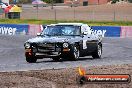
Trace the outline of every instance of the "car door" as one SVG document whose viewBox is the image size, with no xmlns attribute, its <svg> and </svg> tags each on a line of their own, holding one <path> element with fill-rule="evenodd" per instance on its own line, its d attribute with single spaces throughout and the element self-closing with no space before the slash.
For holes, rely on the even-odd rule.
<svg viewBox="0 0 132 88">
<path fill-rule="evenodd" d="M 89 54 L 89 53 L 94 51 L 95 49 L 96 44 L 96 40 L 94 35 L 91 29 L 92 28 L 87 25 L 83 25 L 81 28 L 81 31 L 83 35 L 83 39 L 82 44 L 83 42 L 82 48 L 83 46 L 83 52 L 85 52 L 85 54 Z"/>
</svg>

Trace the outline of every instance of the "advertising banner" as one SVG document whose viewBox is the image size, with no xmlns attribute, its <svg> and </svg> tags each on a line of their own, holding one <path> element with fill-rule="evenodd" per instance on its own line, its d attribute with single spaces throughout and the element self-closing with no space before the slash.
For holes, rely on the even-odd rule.
<svg viewBox="0 0 132 88">
<path fill-rule="evenodd" d="M 39 33 L 44 29 L 46 25 L 38 25 L 30 24 L 32 25 L 28 24 L 30 25 L 26 24 L 0 24 L 0 34 L 7 35 L 14 35 L 18 34 L 23 35 L 37 35 L 37 33 Z M 102 37 L 132 37 L 132 26 L 120 26 L 122 27 L 118 26 L 92 26 L 92 28 L 96 34 L 97 33 L 98 35 L 102 35 Z"/>
<path fill-rule="evenodd" d="M 14 34 L 26 35 L 28 32 L 28 25 L 24 24 L 25 25 L 20 24 L 22 25 L 16 24 L 0 24 L 0 34 L 7 35 L 16 35 Z"/>
<path fill-rule="evenodd" d="M 125 38 L 126 37 L 132 37 L 132 26 L 121 26 L 121 37 Z"/>
<path fill-rule="evenodd" d="M 94 31 L 96 33 L 100 35 L 102 35 L 102 37 L 120 37 L 121 27 L 117 26 L 92 26 L 92 28 Z"/>
</svg>

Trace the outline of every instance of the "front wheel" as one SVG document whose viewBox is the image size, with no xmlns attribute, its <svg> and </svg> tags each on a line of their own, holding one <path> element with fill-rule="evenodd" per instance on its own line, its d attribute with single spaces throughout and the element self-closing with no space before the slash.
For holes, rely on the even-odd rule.
<svg viewBox="0 0 132 88">
<path fill-rule="evenodd" d="M 26 61 L 29 63 L 36 63 L 37 59 L 38 58 L 32 57 L 26 57 Z"/>
<path fill-rule="evenodd" d="M 92 53 L 92 57 L 95 58 L 101 58 L 102 52 L 102 46 L 100 45 L 98 45 L 97 50 L 96 48 L 95 52 Z"/>
</svg>

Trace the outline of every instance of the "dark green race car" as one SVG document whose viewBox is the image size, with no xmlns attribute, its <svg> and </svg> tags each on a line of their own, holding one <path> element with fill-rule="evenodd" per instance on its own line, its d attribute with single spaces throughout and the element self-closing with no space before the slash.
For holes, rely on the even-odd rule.
<svg viewBox="0 0 132 88">
<path fill-rule="evenodd" d="M 91 27 L 86 24 L 78 23 L 57 23 L 59 24 L 55 24 L 47 25 L 44 30 L 40 33 L 37 34 L 39 35 L 35 38 L 29 39 L 29 40 L 25 42 L 24 47 L 25 47 L 25 51 L 26 61 L 30 63 L 34 63 L 38 60 L 36 59 L 51 58 L 55 61 L 59 61 L 62 59 L 76 60 L 80 57 L 87 56 L 91 56 L 94 58 L 101 58 L 102 52 L 102 38 L 95 34 L 91 28 Z"/>
</svg>

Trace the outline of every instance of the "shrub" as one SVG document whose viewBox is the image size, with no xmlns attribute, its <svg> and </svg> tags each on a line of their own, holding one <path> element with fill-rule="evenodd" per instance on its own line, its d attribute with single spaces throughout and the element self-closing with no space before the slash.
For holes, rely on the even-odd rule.
<svg viewBox="0 0 132 88">
<path fill-rule="evenodd" d="M 132 3 L 132 0 L 127 0 L 131 3 Z"/>
<path fill-rule="evenodd" d="M 41 0 L 47 3 L 50 3 L 52 1 L 50 0 Z"/>
<path fill-rule="evenodd" d="M 116 2 L 120 0 L 112 0 L 112 4 L 116 3 Z"/>
</svg>

